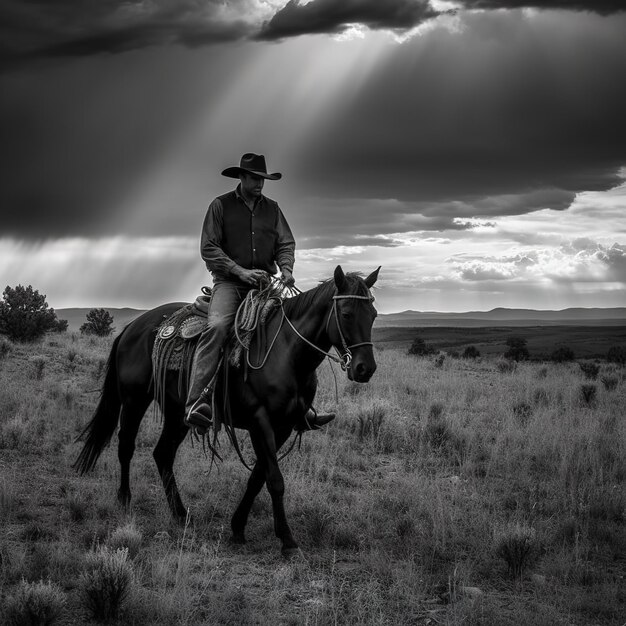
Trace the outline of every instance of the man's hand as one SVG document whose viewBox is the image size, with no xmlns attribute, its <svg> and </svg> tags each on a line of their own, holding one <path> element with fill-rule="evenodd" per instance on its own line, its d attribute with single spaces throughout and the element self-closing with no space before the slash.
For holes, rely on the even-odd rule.
<svg viewBox="0 0 626 626">
<path fill-rule="evenodd" d="M 281 279 L 284 285 L 289 288 L 293 287 L 295 284 L 295 280 L 290 270 L 286 269 L 283 269 L 281 273 Z"/>
<path fill-rule="evenodd" d="M 268 281 L 268 275 L 265 271 L 256 269 L 249 270 L 247 269 L 241 268 L 237 274 L 238 278 L 243 282 L 249 285 L 253 286 L 257 286 L 264 281 Z"/>
</svg>

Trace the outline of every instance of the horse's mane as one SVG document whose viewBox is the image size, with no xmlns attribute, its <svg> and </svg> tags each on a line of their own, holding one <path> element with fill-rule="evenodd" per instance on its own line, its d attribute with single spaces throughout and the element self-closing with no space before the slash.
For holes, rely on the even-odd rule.
<svg viewBox="0 0 626 626">
<path fill-rule="evenodd" d="M 320 282 L 317 286 L 298 295 L 292 298 L 287 298 L 284 302 L 284 309 L 287 314 L 291 316 L 297 317 L 310 309 L 317 301 L 329 299 L 333 295 L 336 288 L 334 278 L 331 277 Z M 345 274 L 348 283 L 357 283 L 356 295 L 368 295 L 369 291 L 363 280 L 361 272 L 350 272 Z"/>
</svg>

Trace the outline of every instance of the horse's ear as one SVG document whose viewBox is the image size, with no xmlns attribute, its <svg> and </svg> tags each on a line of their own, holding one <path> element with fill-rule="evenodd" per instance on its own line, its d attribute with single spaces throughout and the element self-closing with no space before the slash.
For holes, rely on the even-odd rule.
<svg viewBox="0 0 626 626">
<path fill-rule="evenodd" d="M 334 275 L 334 279 L 338 292 L 342 292 L 347 287 L 347 283 L 345 275 L 340 264 L 335 268 Z"/>
<path fill-rule="evenodd" d="M 370 288 L 374 285 L 377 280 L 379 271 L 380 271 L 381 267 L 380 265 L 376 270 L 369 275 L 364 281 L 368 288 Z"/>
</svg>

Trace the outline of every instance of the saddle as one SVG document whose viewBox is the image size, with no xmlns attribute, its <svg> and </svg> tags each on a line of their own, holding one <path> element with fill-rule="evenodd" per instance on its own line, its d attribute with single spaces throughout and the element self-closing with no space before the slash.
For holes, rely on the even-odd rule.
<svg viewBox="0 0 626 626">
<path fill-rule="evenodd" d="M 181 396 L 186 395 L 190 380 L 192 365 L 198 338 L 207 327 L 207 318 L 212 295 L 211 289 L 203 286 L 202 293 L 193 303 L 182 306 L 161 323 L 157 330 L 152 355 L 154 390 L 154 397 L 163 407 L 165 398 L 166 379 L 170 372 L 178 372 L 178 391 Z M 226 363 L 240 368 L 242 360 L 246 363 L 246 359 L 241 359 L 242 352 L 248 349 L 253 333 L 258 330 L 263 334 L 264 325 L 270 310 L 276 305 L 275 300 L 272 305 L 268 299 L 255 298 L 254 293 L 250 292 L 242 305 L 243 314 L 242 319 L 236 319 L 236 340 L 234 337 L 228 342 L 226 351 L 227 357 L 223 359 L 221 367 L 226 371 Z"/>
<path fill-rule="evenodd" d="M 185 305 L 168 317 L 158 328 L 152 354 L 154 372 L 164 376 L 166 371 L 185 371 L 188 378 L 197 338 L 207 328 L 207 320 L 212 294 L 210 287 L 203 287 L 202 292 L 193 303 Z M 256 330 L 262 331 L 267 318 L 277 303 L 275 298 L 256 299 L 256 293 L 252 291 L 242 305 L 243 315 L 236 320 L 237 327 L 234 331 L 238 338 L 229 342 L 228 351 L 230 364 L 236 367 L 241 365 L 243 351 L 248 349 L 252 336 Z"/>
</svg>

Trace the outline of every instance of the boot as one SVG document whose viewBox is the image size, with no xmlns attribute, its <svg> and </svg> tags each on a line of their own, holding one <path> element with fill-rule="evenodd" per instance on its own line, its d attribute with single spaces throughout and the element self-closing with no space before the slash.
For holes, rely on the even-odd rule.
<svg viewBox="0 0 626 626">
<path fill-rule="evenodd" d="M 185 418 L 185 424 L 195 432 L 198 436 L 204 436 L 213 425 L 213 421 L 211 401 L 212 391 L 209 389 L 205 389 L 191 406 L 188 411 Z"/>
<path fill-rule="evenodd" d="M 221 349 L 212 332 L 206 329 L 199 338 L 194 355 L 190 376 L 190 382 L 185 409 L 185 424 L 194 431 L 196 435 L 203 436 L 213 425 L 212 404 L 213 386 L 220 360 L 219 355 Z"/>
<path fill-rule="evenodd" d="M 311 408 L 298 420 L 294 427 L 295 430 L 302 432 L 312 430 L 318 430 L 336 418 L 335 413 L 318 413 L 315 409 Z"/>
</svg>

